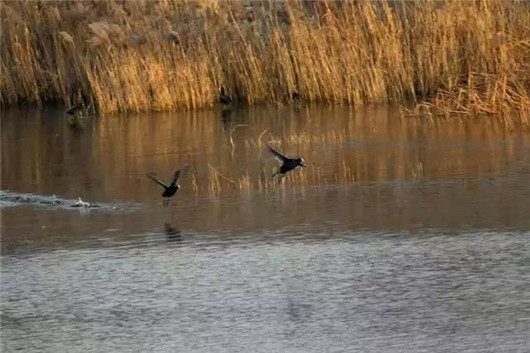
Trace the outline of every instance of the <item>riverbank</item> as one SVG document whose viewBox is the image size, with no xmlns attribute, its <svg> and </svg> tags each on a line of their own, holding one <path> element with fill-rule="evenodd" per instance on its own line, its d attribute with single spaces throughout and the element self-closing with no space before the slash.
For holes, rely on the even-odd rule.
<svg viewBox="0 0 530 353">
<path fill-rule="evenodd" d="M 21 104 L 42 105 L 53 103 L 69 105 L 84 101 L 101 113 L 178 110 L 210 107 L 216 103 L 219 86 L 225 86 L 234 99 L 249 104 L 289 104 L 293 92 L 299 92 L 301 101 L 356 105 L 410 100 L 427 101 L 413 110 L 403 112 L 407 116 L 493 115 L 530 124 L 530 11 L 527 2 L 486 0 L 470 2 L 455 1 L 399 2 L 252 2 L 197 1 L 131 2 L 14 2 L 2 4 L 2 16 L 0 101 L 3 107 Z"/>
</svg>

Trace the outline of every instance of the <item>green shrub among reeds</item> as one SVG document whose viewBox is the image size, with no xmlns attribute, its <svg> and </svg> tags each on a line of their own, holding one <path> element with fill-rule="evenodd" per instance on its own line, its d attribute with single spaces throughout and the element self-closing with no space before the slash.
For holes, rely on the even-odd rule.
<svg viewBox="0 0 530 353">
<path fill-rule="evenodd" d="M 249 104 L 288 102 L 293 91 L 299 92 L 302 101 L 361 105 L 369 103 L 402 102 L 406 99 L 431 98 L 430 105 L 440 107 L 436 114 L 456 112 L 468 114 L 483 113 L 516 116 L 528 123 L 530 78 L 530 5 L 525 1 L 480 0 L 476 1 L 338 1 L 302 2 L 200 0 L 110 1 L 2 1 L 0 99 L 2 106 L 26 103 L 40 105 L 52 102 L 67 105 L 84 100 L 101 112 L 195 109 L 215 105 L 220 85 L 224 85 L 232 96 Z"/>
</svg>

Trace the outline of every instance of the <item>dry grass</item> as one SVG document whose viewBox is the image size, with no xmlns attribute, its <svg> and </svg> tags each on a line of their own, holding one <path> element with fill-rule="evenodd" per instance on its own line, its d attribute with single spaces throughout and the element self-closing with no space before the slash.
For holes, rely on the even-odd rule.
<svg viewBox="0 0 530 353">
<path fill-rule="evenodd" d="M 145 1 L 36 1 L 2 2 L 2 15 L 0 101 L 3 106 L 25 103 L 40 105 L 52 102 L 68 105 L 81 101 L 91 103 L 100 112 L 193 109 L 215 105 L 219 86 L 225 85 L 233 97 L 249 104 L 288 102 L 291 92 L 298 91 L 303 101 L 361 105 L 368 103 L 393 102 L 429 97 L 438 114 L 444 115 L 455 112 L 469 115 L 481 113 L 520 117 L 528 125 L 530 76 L 530 11 L 527 1 L 482 0 L 478 1 L 381 1 L 305 2 L 294 0 L 283 2 L 267 1 L 183 0 Z"/>
<path fill-rule="evenodd" d="M 218 168 L 210 165 L 207 184 L 209 195 L 214 196 L 226 191 L 237 190 L 247 195 L 256 190 L 262 193 L 275 193 L 285 189 L 286 185 L 299 190 L 309 187 L 355 183 L 356 177 L 353 168 L 343 160 L 335 169 L 334 173 L 322 173 L 321 167 L 315 164 L 311 164 L 306 168 L 298 168 L 281 176 L 275 174 L 279 166 L 271 167 L 262 167 L 258 170 L 241 169 L 239 173 L 235 170 L 231 170 L 232 177 L 227 177 L 229 173 L 220 172 Z M 273 162 L 267 164 L 275 164 L 273 156 L 266 151 L 265 145 L 272 145 L 281 149 L 281 146 L 290 146 L 292 150 L 301 149 L 308 150 L 313 145 L 334 145 L 338 148 L 342 148 L 345 136 L 333 131 L 327 133 L 313 132 L 289 133 L 283 136 L 273 135 L 268 129 L 263 131 L 257 136 L 248 138 L 234 144 L 231 131 L 230 135 L 231 141 L 230 145 L 231 153 L 238 145 L 245 149 L 248 155 L 259 156 L 263 160 Z"/>
<path fill-rule="evenodd" d="M 263 169 L 258 173 L 251 174 L 251 171 L 247 170 L 234 179 L 227 178 L 211 165 L 210 167 L 212 171 L 209 175 L 208 182 L 208 193 L 212 198 L 222 193 L 237 190 L 244 194 L 248 195 L 253 191 L 258 191 L 261 193 L 275 193 L 283 189 L 287 186 L 296 190 L 302 190 L 308 187 L 351 184 L 355 182 L 356 178 L 350 166 L 342 162 L 337 173 L 324 177 L 319 166 L 313 166 L 288 173 L 284 176 L 273 176 L 275 170 L 271 170 Z"/>
<path fill-rule="evenodd" d="M 528 89 L 515 79 L 509 82 L 505 75 L 503 80 L 499 81 L 498 77 L 493 78 L 486 75 L 480 76 L 470 75 L 467 87 L 457 87 L 450 91 L 440 90 L 435 97 L 417 105 L 411 110 L 401 107 L 401 117 L 424 118 L 432 119 L 441 117 L 445 118 L 457 116 L 468 117 L 482 117 L 487 116 L 500 118 L 504 125 L 530 128 L 530 98 L 528 94 Z"/>
</svg>

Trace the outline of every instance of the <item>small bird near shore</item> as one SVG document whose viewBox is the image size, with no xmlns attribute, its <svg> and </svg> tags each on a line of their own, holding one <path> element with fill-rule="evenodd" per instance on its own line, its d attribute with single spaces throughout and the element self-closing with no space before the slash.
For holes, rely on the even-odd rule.
<svg viewBox="0 0 530 353">
<path fill-rule="evenodd" d="M 221 87 L 220 92 L 219 98 L 219 102 L 225 105 L 228 105 L 232 103 L 232 99 L 226 94 L 225 89 L 224 87 Z"/>
<path fill-rule="evenodd" d="M 163 205 L 166 206 L 169 204 L 169 198 L 175 195 L 178 190 L 180 189 L 180 185 L 178 183 L 181 174 L 181 170 L 177 170 L 174 174 L 173 179 L 169 185 L 167 185 L 156 178 L 152 175 L 148 174 L 146 176 L 164 188 L 164 191 L 161 196 L 164 198 Z"/>
<path fill-rule="evenodd" d="M 69 108 L 66 112 L 66 114 L 74 116 L 73 115 L 83 114 L 85 109 L 84 103 L 77 103 Z"/>
<path fill-rule="evenodd" d="M 307 167 L 307 165 L 304 161 L 302 157 L 296 158 L 289 158 L 285 156 L 271 147 L 267 146 L 268 150 L 281 164 L 279 169 L 273 176 L 273 177 L 279 174 L 283 176 L 286 173 L 298 167 Z"/>
<path fill-rule="evenodd" d="M 294 102 L 295 100 L 295 102 L 300 100 L 300 94 L 296 91 L 294 91 L 293 93 L 292 91 L 291 98 Z"/>
<path fill-rule="evenodd" d="M 87 122 L 87 118 L 89 117 L 88 113 L 88 109 L 89 109 L 91 105 L 87 108 L 83 102 L 72 105 L 66 112 L 67 116 L 67 121 L 70 127 L 77 129 L 83 129 Z"/>
</svg>

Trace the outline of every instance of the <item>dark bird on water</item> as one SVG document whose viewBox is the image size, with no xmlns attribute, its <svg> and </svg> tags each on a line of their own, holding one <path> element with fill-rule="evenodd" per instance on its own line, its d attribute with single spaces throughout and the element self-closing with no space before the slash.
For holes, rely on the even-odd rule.
<svg viewBox="0 0 530 353">
<path fill-rule="evenodd" d="M 300 99 L 300 95 L 297 91 L 293 91 L 295 92 L 292 92 L 291 97 L 293 101 L 298 101 Z"/>
<path fill-rule="evenodd" d="M 82 114 L 84 110 L 84 104 L 82 103 L 78 103 L 69 108 L 66 112 L 69 116 L 70 115 Z"/>
<path fill-rule="evenodd" d="M 167 206 L 169 202 L 169 198 L 173 196 L 180 189 L 180 185 L 178 183 L 180 177 L 181 171 L 182 170 L 177 170 L 174 174 L 174 176 L 172 182 L 168 185 L 167 185 L 159 180 L 153 176 L 148 174 L 147 177 L 148 177 L 158 184 L 164 188 L 164 192 L 162 193 L 162 197 L 164 197 L 164 201 L 162 205 Z"/>
<path fill-rule="evenodd" d="M 280 174 L 283 175 L 288 172 L 298 167 L 307 167 L 307 166 L 302 158 L 289 158 L 283 155 L 269 146 L 267 146 L 269 151 L 281 164 L 279 169 L 273 176 Z"/>
<path fill-rule="evenodd" d="M 219 98 L 219 102 L 225 105 L 228 105 L 232 103 L 232 99 L 226 94 L 225 89 L 224 87 L 221 87 L 220 92 Z"/>
</svg>

